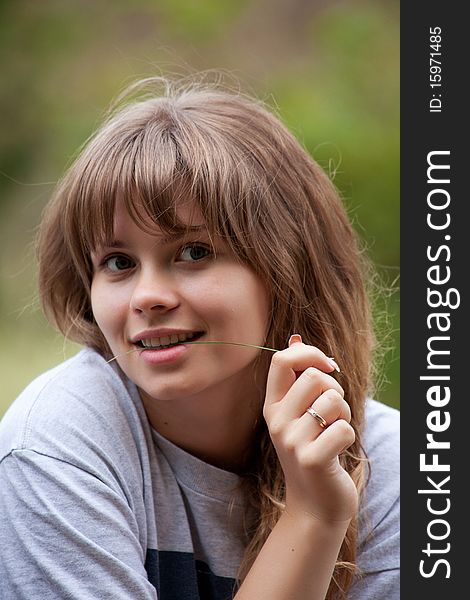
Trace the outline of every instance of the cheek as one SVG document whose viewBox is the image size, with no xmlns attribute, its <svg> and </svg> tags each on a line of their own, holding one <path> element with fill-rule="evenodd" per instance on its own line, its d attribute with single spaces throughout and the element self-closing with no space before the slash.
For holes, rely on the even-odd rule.
<svg viewBox="0 0 470 600">
<path fill-rule="evenodd" d="M 98 281 L 92 283 L 91 290 L 91 301 L 92 311 L 96 322 L 109 343 L 108 335 L 112 334 L 114 329 L 118 328 L 121 322 L 125 318 L 126 312 L 126 305 L 121 293 L 117 290 L 110 291 L 107 287 L 102 285 Z"/>
<path fill-rule="evenodd" d="M 243 268 L 240 272 L 234 274 L 230 277 L 220 277 L 213 281 L 213 285 L 207 285 L 202 288 L 197 301 L 201 310 L 212 323 L 219 321 L 227 326 L 227 317 L 232 322 L 231 326 L 235 329 L 235 333 L 246 336 L 251 334 L 264 335 L 267 329 L 270 306 L 269 296 L 264 286 L 256 276 Z"/>
<path fill-rule="evenodd" d="M 265 286 L 257 279 L 256 280 L 253 275 L 249 285 L 250 293 L 246 303 L 247 313 L 249 317 L 248 321 L 250 326 L 254 327 L 266 336 L 269 323 L 270 306 L 271 304 L 269 295 Z"/>
</svg>

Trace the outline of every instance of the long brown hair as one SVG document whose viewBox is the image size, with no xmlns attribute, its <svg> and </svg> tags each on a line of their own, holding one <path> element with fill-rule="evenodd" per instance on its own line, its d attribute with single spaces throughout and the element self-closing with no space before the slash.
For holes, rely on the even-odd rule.
<svg viewBox="0 0 470 600">
<path fill-rule="evenodd" d="M 271 315 L 265 344 L 273 348 L 284 348 L 291 333 L 301 333 L 304 342 L 319 347 L 343 367 L 338 377 L 351 408 L 356 441 L 340 460 L 362 492 L 366 470 L 361 442 L 365 398 L 371 383 L 371 354 L 374 344 L 367 290 L 367 264 L 338 194 L 330 179 L 274 114 L 258 101 L 213 86 L 165 84 L 159 95 L 150 89 L 163 82 L 158 77 L 133 85 L 129 97 L 133 100 L 113 114 L 87 144 L 66 174 L 45 211 L 38 240 L 40 298 L 47 316 L 67 337 L 109 355 L 109 349 L 93 317 L 90 300 L 92 272 L 90 253 L 98 243 L 112 236 L 115 202 L 122 199 L 130 215 L 144 229 L 151 223 L 172 231 L 185 226 L 175 218 L 178 201 L 192 199 L 205 219 L 209 232 L 223 237 L 235 253 L 263 279 L 271 295 Z M 261 420 L 251 467 L 244 480 L 245 491 L 257 517 L 251 528 L 240 577 L 244 577 L 284 508 L 284 477 L 266 427 Z M 353 519 L 345 538 L 327 597 L 332 600 L 350 587 L 356 558 L 357 524 Z M 147 92 L 136 99 L 132 96 L 136 91 Z"/>
</svg>

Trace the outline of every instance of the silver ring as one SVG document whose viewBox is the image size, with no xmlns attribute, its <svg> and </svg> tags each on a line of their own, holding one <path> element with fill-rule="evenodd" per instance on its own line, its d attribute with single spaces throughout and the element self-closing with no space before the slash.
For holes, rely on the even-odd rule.
<svg viewBox="0 0 470 600">
<path fill-rule="evenodd" d="M 326 420 L 311 407 L 309 407 L 306 411 L 306 413 L 309 413 L 314 419 L 318 421 L 319 425 L 323 428 L 326 428 L 328 424 L 327 424 Z"/>
</svg>

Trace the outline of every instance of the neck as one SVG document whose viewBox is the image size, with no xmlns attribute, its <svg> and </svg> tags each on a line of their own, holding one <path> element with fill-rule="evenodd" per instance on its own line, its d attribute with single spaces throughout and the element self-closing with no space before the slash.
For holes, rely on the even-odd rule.
<svg viewBox="0 0 470 600">
<path fill-rule="evenodd" d="M 256 432 L 256 425 L 262 417 L 262 393 L 254 388 L 252 374 L 248 377 L 241 377 L 237 373 L 236 382 L 230 379 L 218 384 L 217 389 L 205 390 L 200 394 L 168 401 L 162 401 L 150 397 L 141 390 L 141 395 L 151 426 L 171 442 L 204 461 L 220 468 L 235 472 L 243 472 L 250 457 L 250 452 Z"/>
</svg>

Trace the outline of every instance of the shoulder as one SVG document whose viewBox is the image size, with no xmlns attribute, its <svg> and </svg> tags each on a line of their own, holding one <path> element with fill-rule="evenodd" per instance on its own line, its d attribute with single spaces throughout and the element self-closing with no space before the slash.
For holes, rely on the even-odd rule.
<svg viewBox="0 0 470 600">
<path fill-rule="evenodd" d="M 145 426 L 146 418 L 136 389 L 120 372 L 117 366 L 110 366 L 98 353 L 85 348 L 72 358 L 38 377 L 22 392 L 9 409 L 0 423 L 0 461 L 14 451 L 31 451 L 73 464 L 87 470 L 93 468 L 93 464 L 116 454 L 128 454 L 128 450 L 136 445 L 144 434 L 142 430 Z"/>
<path fill-rule="evenodd" d="M 371 399 L 366 401 L 365 422 L 363 437 L 363 444 L 369 463 L 370 486 L 377 492 L 379 488 L 395 498 L 399 493 L 400 457 L 400 412 L 395 409 Z"/>
<path fill-rule="evenodd" d="M 80 598 L 115 597 L 155 598 L 155 590 L 148 580 L 144 562 L 152 519 L 147 519 L 154 506 L 151 484 L 148 424 L 136 389 L 122 374 L 117 366 L 110 365 L 98 354 L 90 350 L 85 350 L 33 381 L 15 401 L 0 424 L 0 515 L 0 538 L 5 541 L 0 551 L 0 587 L 16 598 L 20 581 L 24 598 L 56 598 L 58 581 L 63 598 L 77 597 L 77 583 L 80 579 Z"/>
<path fill-rule="evenodd" d="M 365 421 L 363 436 L 363 443 L 369 462 L 371 482 L 377 483 L 379 479 L 385 485 L 388 481 L 387 489 L 392 492 L 394 484 L 398 481 L 400 472 L 400 411 L 369 398 L 366 402 Z M 400 491 L 397 487 L 395 492 Z"/>
<path fill-rule="evenodd" d="M 400 519 L 399 507 L 400 493 L 400 415 L 399 411 L 368 398 L 366 405 L 366 413 L 363 443 L 368 460 L 368 467 L 366 471 L 368 478 L 364 493 L 359 520 L 359 566 L 363 571 L 372 572 L 398 568 L 399 564 L 399 541 Z"/>
</svg>

